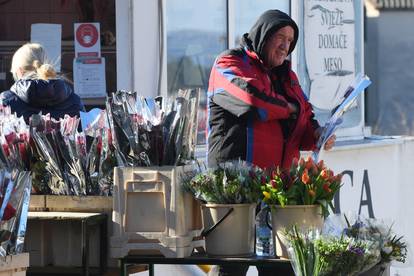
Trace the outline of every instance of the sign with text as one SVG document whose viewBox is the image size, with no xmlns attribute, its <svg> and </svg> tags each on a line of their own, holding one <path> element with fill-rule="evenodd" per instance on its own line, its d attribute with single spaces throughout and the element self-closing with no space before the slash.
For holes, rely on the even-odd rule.
<svg viewBox="0 0 414 276">
<path fill-rule="evenodd" d="M 75 23 L 74 26 L 75 50 L 75 57 L 101 57 L 100 32 L 100 23 Z"/>
<path fill-rule="evenodd" d="M 105 66 L 105 58 L 75 58 L 73 64 L 74 85 L 75 93 L 82 98 L 87 98 L 106 97 L 106 89 Z"/>
<path fill-rule="evenodd" d="M 304 31 L 305 53 L 307 68 L 311 82 L 309 95 L 311 103 L 318 108 L 324 110 L 331 110 L 338 104 L 343 95 L 339 93 L 344 91 L 349 84 L 353 80 L 355 72 L 355 23 L 354 0 L 333 0 L 329 1 L 315 0 L 305 0 L 304 23 Z"/>
</svg>

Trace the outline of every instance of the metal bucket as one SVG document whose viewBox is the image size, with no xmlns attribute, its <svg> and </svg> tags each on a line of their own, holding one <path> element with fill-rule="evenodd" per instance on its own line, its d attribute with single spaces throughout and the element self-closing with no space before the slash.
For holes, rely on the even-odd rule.
<svg viewBox="0 0 414 276">
<path fill-rule="evenodd" d="M 285 245 L 286 243 L 284 239 L 284 231 L 291 228 L 295 225 L 300 229 L 304 230 L 314 228 L 321 230 L 323 225 L 323 221 L 322 212 L 320 205 L 288 205 L 284 207 L 275 205 L 271 206 L 272 222 L 272 229 L 274 240 L 275 250 L 276 256 L 283 258 L 288 258 L 288 254 L 287 249 Z"/>
<path fill-rule="evenodd" d="M 205 236 L 206 251 L 208 255 L 221 256 L 249 256 L 254 255 L 255 223 L 255 212 L 256 204 L 204 204 L 202 207 L 202 215 L 204 230 L 202 234 Z"/>
</svg>

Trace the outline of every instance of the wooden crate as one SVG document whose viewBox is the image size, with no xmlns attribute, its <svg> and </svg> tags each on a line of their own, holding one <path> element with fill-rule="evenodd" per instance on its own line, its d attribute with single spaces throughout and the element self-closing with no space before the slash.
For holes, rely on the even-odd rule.
<svg viewBox="0 0 414 276">
<path fill-rule="evenodd" d="M 29 253 L 21 253 L 23 254 L 13 255 L 9 255 L 5 257 L 0 257 L 0 276 L 25 276 L 26 274 L 27 267 L 29 266 Z"/>
<path fill-rule="evenodd" d="M 80 222 L 55 221 L 29 221 L 26 235 L 25 248 L 31 255 L 30 265 L 36 267 L 44 267 L 49 265 L 73 267 L 81 265 L 80 244 L 81 239 Z M 102 196 L 75 196 L 53 195 L 32 195 L 32 200 L 30 206 L 30 211 L 61 212 L 72 212 L 76 213 L 80 212 L 93 213 L 106 213 L 110 219 L 112 212 L 112 197 Z M 99 239 L 100 231 L 98 227 L 92 227 L 88 230 L 96 233 L 96 235 L 92 235 L 90 241 L 90 262 L 91 266 L 97 266 L 99 262 Z M 108 219 L 107 233 L 111 236 L 112 230 L 112 221 Z M 44 202 L 44 207 L 40 208 L 41 198 Z M 107 259 L 111 266 L 115 262 Z"/>
<path fill-rule="evenodd" d="M 46 196 L 44 195 L 33 195 L 33 194 L 30 196 L 29 211 L 45 211 L 46 209 Z"/>
<path fill-rule="evenodd" d="M 48 211 L 54 211 L 77 212 L 112 212 L 112 197 L 104 196 L 74 196 L 52 195 L 45 195 L 45 206 Z"/>
</svg>

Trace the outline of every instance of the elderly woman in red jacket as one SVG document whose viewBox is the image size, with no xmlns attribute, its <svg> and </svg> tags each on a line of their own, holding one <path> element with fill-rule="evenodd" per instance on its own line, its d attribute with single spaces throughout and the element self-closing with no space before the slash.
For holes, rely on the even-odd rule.
<svg viewBox="0 0 414 276">
<path fill-rule="evenodd" d="M 292 71 L 290 62 L 287 58 L 294 48 L 298 39 L 298 28 L 295 22 L 286 14 L 278 10 L 270 10 L 263 13 L 249 32 L 242 37 L 242 42 L 240 47 L 226 51 L 217 58 L 211 72 L 208 92 L 209 96 L 208 159 L 210 167 L 220 162 L 233 159 L 240 159 L 248 161 L 263 168 L 278 166 L 289 167 L 294 157 L 299 157 L 299 150 L 313 150 L 320 132 L 319 123 L 314 119 L 312 108 L 300 86 L 296 74 Z M 331 137 L 325 145 L 325 149 L 329 149 L 334 145 L 335 137 Z"/>
</svg>

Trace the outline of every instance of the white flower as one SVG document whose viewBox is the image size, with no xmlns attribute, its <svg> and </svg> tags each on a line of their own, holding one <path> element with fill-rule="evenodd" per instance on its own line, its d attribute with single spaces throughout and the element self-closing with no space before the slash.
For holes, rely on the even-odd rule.
<svg viewBox="0 0 414 276">
<path fill-rule="evenodd" d="M 391 246 L 384 246 L 382 249 L 383 252 L 387 254 L 389 254 L 393 251 L 393 247 Z"/>
</svg>

